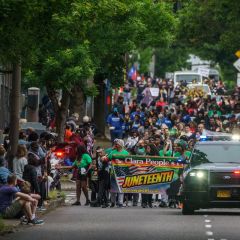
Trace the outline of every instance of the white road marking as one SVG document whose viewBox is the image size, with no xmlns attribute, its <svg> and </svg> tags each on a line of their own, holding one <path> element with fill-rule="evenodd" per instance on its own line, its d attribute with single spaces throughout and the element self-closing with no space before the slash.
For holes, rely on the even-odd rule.
<svg viewBox="0 0 240 240">
<path fill-rule="evenodd" d="M 208 217 L 208 215 L 204 215 L 204 217 Z"/>
<path fill-rule="evenodd" d="M 208 238 L 208 240 L 215 240 L 212 238 Z"/>
<path fill-rule="evenodd" d="M 213 232 L 209 231 L 207 231 L 206 234 L 208 236 L 212 236 L 213 234 Z"/>
<path fill-rule="evenodd" d="M 206 228 L 211 228 L 213 226 L 209 224 L 210 225 L 205 225 Z"/>
<path fill-rule="evenodd" d="M 212 221 L 207 219 L 205 221 L 206 223 L 210 223 Z"/>
</svg>

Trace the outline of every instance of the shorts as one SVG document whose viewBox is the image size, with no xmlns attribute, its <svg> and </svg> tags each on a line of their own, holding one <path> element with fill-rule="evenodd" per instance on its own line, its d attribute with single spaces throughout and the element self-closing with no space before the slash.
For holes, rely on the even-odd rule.
<svg viewBox="0 0 240 240">
<path fill-rule="evenodd" d="M 9 219 L 18 217 L 22 211 L 23 209 L 23 207 L 18 200 L 17 200 L 13 202 L 10 206 L 6 208 L 3 214 L 3 218 Z"/>
</svg>

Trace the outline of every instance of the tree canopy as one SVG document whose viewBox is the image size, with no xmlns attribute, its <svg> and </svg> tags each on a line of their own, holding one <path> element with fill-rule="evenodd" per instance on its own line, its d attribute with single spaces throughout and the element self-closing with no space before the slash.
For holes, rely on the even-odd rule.
<svg viewBox="0 0 240 240">
<path fill-rule="evenodd" d="M 232 64 L 236 59 L 234 54 L 240 47 L 239 43 L 240 41 L 240 35 L 238 34 L 240 30 L 240 20 L 239 15 L 240 9 L 239 0 L 228 1 L 230 0 L 206 0 L 202 1 L 194 0 L 189 1 L 185 1 L 182 9 L 179 13 L 179 21 L 180 21 L 178 33 L 179 33 L 178 37 L 179 41 L 186 46 L 191 48 L 194 53 L 205 59 L 214 61 L 214 62 L 219 64 L 225 73 L 226 68 L 230 78 L 233 77 L 233 73 L 236 72 Z"/>
</svg>

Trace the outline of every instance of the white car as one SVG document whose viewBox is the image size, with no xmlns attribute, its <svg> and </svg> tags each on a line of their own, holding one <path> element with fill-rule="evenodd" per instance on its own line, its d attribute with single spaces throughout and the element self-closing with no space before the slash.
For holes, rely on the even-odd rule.
<svg viewBox="0 0 240 240">
<path fill-rule="evenodd" d="M 174 85 L 175 87 L 182 82 L 187 84 L 191 84 L 191 83 L 195 82 L 199 84 L 202 84 L 203 82 L 203 76 L 197 72 L 191 71 L 177 71 L 175 72 L 174 73 Z"/>
</svg>

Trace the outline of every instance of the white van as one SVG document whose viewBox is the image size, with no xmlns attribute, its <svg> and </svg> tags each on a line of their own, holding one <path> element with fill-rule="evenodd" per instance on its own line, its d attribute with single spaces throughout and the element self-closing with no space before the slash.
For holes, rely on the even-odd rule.
<svg viewBox="0 0 240 240">
<path fill-rule="evenodd" d="M 192 71 L 178 71 L 174 72 L 174 87 L 175 87 L 180 83 L 182 82 L 188 84 L 193 83 L 202 84 L 203 82 L 203 76 L 200 74 L 196 72 Z"/>
</svg>

